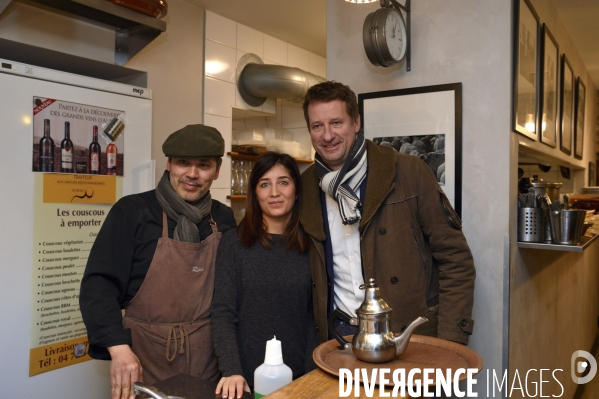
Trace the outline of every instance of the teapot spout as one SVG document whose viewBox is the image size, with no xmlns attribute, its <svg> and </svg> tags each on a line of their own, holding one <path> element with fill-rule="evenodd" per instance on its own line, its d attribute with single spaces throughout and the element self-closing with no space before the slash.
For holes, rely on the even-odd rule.
<svg viewBox="0 0 599 399">
<path fill-rule="evenodd" d="M 401 335 L 393 337 L 392 340 L 395 344 L 396 348 L 396 356 L 399 356 L 404 353 L 407 348 L 411 336 L 416 328 L 421 325 L 429 321 L 427 318 L 419 317 L 413 321 L 404 331 Z"/>
</svg>

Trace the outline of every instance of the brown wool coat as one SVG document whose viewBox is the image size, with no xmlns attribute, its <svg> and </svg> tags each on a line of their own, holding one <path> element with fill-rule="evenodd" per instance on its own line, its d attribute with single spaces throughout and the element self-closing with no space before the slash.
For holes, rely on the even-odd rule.
<svg viewBox="0 0 599 399">
<path fill-rule="evenodd" d="M 459 217 L 451 207 L 428 166 L 417 157 L 395 153 L 392 148 L 380 147 L 368 140 L 368 177 L 365 202 L 359 226 L 364 279 L 375 278 L 383 298 L 393 309 L 391 325 L 392 331 L 399 332 L 420 315 L 431 320 L 417 329 L 415 333 L 433 336 L 466 344 L 474 323 L 471 319 L 475 273 L 473 258 L 461 228 Z M 310 262 L 313 285 L 314 312 L 320 342 L 327 340 L 327 305 L 329 284 L 325 265 L 324 232 L 319 182 L 314 164 L 302 174 L 303 194 L 301 224 L 310 237 Z"/>
</svg>

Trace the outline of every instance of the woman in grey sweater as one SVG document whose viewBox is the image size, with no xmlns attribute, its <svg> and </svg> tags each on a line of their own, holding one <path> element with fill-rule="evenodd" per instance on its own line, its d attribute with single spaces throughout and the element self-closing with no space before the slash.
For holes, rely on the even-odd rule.
<svg viewBox="0 0 599 399">
<path fill-rule="evenodd" d="M 242 390 L 249 391 L 253 386 L 254 371 L 264 360 L 266 341 L 275 337 L 281 341 L 284 363 L 292 369 L 294 379 L 315 368 L 311 353 L 317 345 L 316 332 L 312 309 L 312 288 L 307 249 L 307 238 L 299 223 L 301 191 L 299 170 L 294 160 L 289 155 L 268 152 L 257 161 L 249 177 L 246 213 L 237 230 L 231 230 L 224 234 L 218 249 L 215 273 L 215 292 L 211 309 L 211 318 L 214 346 L 223 378 L 219 382 L 215 393 L 231 399 L 242 396 Z"/>
</svg>

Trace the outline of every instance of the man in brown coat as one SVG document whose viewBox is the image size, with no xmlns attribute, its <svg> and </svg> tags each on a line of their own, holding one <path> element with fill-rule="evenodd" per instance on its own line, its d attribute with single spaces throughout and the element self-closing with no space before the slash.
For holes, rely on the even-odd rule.
<svg viewBox="0 0 599 399">
<path fill-rule="evenodd" d="M 358 287 L 374 277 L 386 302 L 394 309 L 391 325 L 393 332 L 400 332 L 419 315 L 428 318 L 429 322 L 419 327 L 416 333 L 433 336 L 466 344 L 473 328 L 472 312 L 475 271 L 472 255 L 461 229 L 461 220 L 451 206 L 428 166 L 417 157 L 396 153 L 391 147 L 381 147 L 363 138 L 355 93 L 349 87 L 337 82 L 324 82 L 309 88 L 303 107 L 313 146 L 317 154 L 315 164 L 303 172 L 302 224 L 310 239 L 310 263 L 313 282 L 314 310 L 319 340 L 328 340 L 327 317 L 336 308 L 353 317 L 364 298 L 364 291 Z M 356 328 L 337 320 L 336 327 L 343 336 L 353 334 Z"/>
</svg>

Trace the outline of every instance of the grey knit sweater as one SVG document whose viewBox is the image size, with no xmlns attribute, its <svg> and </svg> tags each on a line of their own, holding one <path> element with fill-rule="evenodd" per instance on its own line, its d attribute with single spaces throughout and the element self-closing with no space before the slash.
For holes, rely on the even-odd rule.
<svg viewBox="0 0 599 399">
<path fill-rule="evenodd" d="M 216 354 L 219 359 L 219 366 L 223 376 L 241 374 L 253 389 L 254 370 L 264 362 L 266 342 L 274 337 L 281 341 L 284 363 L 292 369 L 294 379 L 315 368 L 311 354 L 318 343 L 312 309 L 312 286 L 307 252 L 302 254 L 288 249 L 280 243 L 280 235 L 272 235 L 274 242 L 271 249 L 266 249 L 258 242 L 248 249 L 242 245 L 237 232 L 234 228 L 224 233 L 218 249 L 215 273 L 215 291 L 211 311 L 212 334 Z"/>
</svg>

